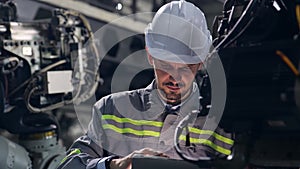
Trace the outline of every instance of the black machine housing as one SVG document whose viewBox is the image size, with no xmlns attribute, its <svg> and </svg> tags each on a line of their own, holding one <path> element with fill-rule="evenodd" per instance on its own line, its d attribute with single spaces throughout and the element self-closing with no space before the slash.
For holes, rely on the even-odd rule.
<svg viewBox="0 0 300 169">
<path fill-rule="evenodd" d="M 235 148 L 232 168 L 240 168 L 247 165 L 251 168 L 300 168 L 300 148 L 299 144 L 300 138 L 299 83 L 299 69 L 300 41 L 299 37 L 300 23 L 299 9 L 300 1 L 292 0 L 227 0 L 224 4 L 224 8 L 223 15 L 216 17 L 213 34 L 215 48 L 222 62 L 225 72 L 227 84 L 227 97 L 226 104 L 221 123 L 221 126 L 227 130 L 235 133 Z"/>
</svg>

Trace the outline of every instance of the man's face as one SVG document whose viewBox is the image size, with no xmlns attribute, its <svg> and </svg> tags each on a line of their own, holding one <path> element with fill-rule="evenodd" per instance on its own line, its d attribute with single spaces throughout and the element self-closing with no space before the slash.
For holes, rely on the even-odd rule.
<svg viewBox="0 0 300 169">
<path fill-rule="evenodd" d="M 150 63 L 153 67 L 154 69 L 157 86 L 159 90 L 160 95 L 162 96 L 163 100 L 170 104 L 176 105 L 189 96 L 189 95 L 191 91 L 191 87 L 194 80 L 196 74 L 201 65 L 201 63 L 196 64 L 192 64 L 174 63 L 160 60 L 156 59 L 149 55 L 148 54 L 148 58 Z"/>
</svg>

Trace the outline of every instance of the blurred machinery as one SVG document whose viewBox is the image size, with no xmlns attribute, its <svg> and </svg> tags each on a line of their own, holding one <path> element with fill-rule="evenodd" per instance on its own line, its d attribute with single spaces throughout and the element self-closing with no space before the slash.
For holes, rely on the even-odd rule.
<svg viewBox="0 0 300 169">
<path fill-rule="evenodd" d="M 79 104 L 85 101 L 94 95 L 99 81 L 98 66 L 99 60 L 97 50 L 94 44 L 93 37 L 90 26 L 85 17 L 78 13 L 73 11 L 58 9 L 54 11 L 52 18 L 37 22 L 19 22 L 17 19 L 17 8 L 14 2 L 10 1 L 1 1 L 0 4 L 0 118 L 0 128 L 9 131 L 10 133 L 19 135 L 19 140 L 17 144 L 4 137 L 0 136 L 0 147 L 1 151 L 0 160 L 1 168 L 34 169 L 46 169 L 56 168 L 65 154 L 65 148 L 58 143 L 59 135 L 59 125 L 56 119 L 51 115 L 51 111 L 70 103 Z"/>
<path fill-rule="evenodd" d="M 235 151 L 232 168 L 243 168 L 247 163 L 249 168 L 300 168 L 300 149 L 299 144 L 300 138 L 299 83 L 300 29 L 300 1 L 294 0 L 227 0 L 224 4 L 223 15 L 216 17 L 213 34 L 215 46 L 214 52 L 217 52 L 222 61 L 226 75 L 227 85 L 227 96 L 226 105 L 221 124 L 228 130 L 236 133 Z M 213 54 L 211 60 L 213 63 Z"/>
</svg>

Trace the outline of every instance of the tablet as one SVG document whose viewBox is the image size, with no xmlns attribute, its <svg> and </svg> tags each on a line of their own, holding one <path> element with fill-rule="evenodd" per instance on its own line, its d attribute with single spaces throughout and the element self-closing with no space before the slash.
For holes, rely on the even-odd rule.
<svg viewBox="0 0 300 169">
<path fill-rule="evenodd" d="M 211 161 L 207 161 L 195 162 L 197 163 L 181 160 L 171 159 L 163 157 L 155 156 L 149 156 L 135 155 L 132 161 L 132 169 L 207 169 L 212 167 Z"/>
</svg>

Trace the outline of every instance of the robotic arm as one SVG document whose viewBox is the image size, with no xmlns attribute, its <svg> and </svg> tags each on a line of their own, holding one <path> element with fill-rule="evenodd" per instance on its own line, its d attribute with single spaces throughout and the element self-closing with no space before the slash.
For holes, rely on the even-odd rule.
<svg viewBox="0 0 300 169">
<path fill-rule="evenodd" d="M 19 135 L 19 145 L 0 136 L 1 150 L 5 150 L 0 156 L 0 163 L 7 168 L 31 168 L 35 169 L 44 168 L 56 168 L 65 154 L 65 148 L 58 144 L 59 132 L 59 125 L 55 118 L 51 115 L 51 111 L 68 104 L 80 104 L 93 96 L 100 80 L 98 72 L 99 59 L 98 52 L 95 46 L 92 32 L 89 24 L 84 16 L 76 12 L 62 9 L 58 9 L 54 11 L 52 18 L 39 22 L 23 22 L 17 21 L 16 6 L 12 1 L 5 1 L 0 3 L 0 96 L 0 128 L 7 130 L 11 133 Z"/>
</svg>

